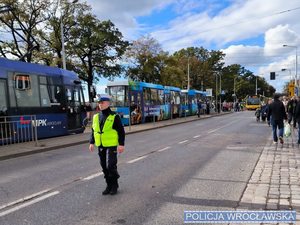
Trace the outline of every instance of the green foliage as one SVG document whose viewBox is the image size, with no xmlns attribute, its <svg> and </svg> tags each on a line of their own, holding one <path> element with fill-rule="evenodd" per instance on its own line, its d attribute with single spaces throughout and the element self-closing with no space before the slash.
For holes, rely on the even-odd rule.
<svg viewBox="0 0 300 225">
<path fill-rule="evenodd" d="M 120 63 L 121 58 L 129 44 L 127 41 L 122 40 L 122 35 L 111 21 L 100 21 L 91 14 L 78 16 L 76 25 L 70 29 L 70 39 L 68 43 L 69 48 L 72 48 L 73 57 L 78 60 L 76 60 L 74 69 L 78 72 L 81 78 L 91 84 L 94 80 L 94 74 L 112 79 L 114 77 L 118 76 L 122 73 L 123 69 Z"/>
<path fill-rule="evenodd" d="M 4 6 L 8 6 L 10 10 L 7 12 L 0 14 L 0 27 L 7 32 L 4 38 L 0 40 L 0 53 L 2 57 L 10 57 L 12 56 L 22 61 L 30 62 L 34 61 L 34 53 L 39 51 L 41 44 L 38 39 L 37 35 L 39 31 L 40 27 L 48 18 L 45 12 L 51 3 L 51 0 L 0 0 L 0 5 Z"/>
<path fill-rule="evenodd" d="M 158 41 L 149 36 L 143 36 L 131 44 L 123 39 L 122 34 L 111 21 L 100 21 L 91 12 L 91 8 L 87 3 L 70 0 L 0 0 L 0 6 L 9 6 L 10 10 L 0 14 L 0 29 L 6 31 L 5 38 L 0 39 L 0 56 L 14 58 L 24 61 L 42 63 L 48 65 L 62 67 L 62 48 L 61 25 L 63 25 L 63 33 L 67 63 L 67 69 L 76 71 L 82 80 L 87 81 L 89 87 L 101 77 L 112 79 L 124 74 L 132 80 L 141 81 L 183 88 L 187 88 L 189 74 L 190 88 L 200 90 L 213 89 L 213 95 L 220 95 L 219 81 L 221 77 L 222 89 L 226 94 L 222 97 L 227 101 L 233 101 L 234 85 L 237 97 L 241 99 L 250 94 L 255 94 L 256 80 L 259 88 L 258 93 L 271 97 L 276 90 L 262 78 L 258 78 L 250 71 L 245 69 L 240 65 L 224 65 L 225 54 L 221 51 L 209 50 L 202 47 L 191 47 L 179 50 L 173 54 L 164 51 Z"/>
</svg>

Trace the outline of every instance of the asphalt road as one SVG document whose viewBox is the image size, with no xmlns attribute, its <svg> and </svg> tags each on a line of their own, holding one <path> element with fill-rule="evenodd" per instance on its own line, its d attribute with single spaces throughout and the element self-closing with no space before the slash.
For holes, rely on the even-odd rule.
<svg viewBox="0 0 300 225">
<path fill-rule="evenodd" d="M 126 139 L 126 148 L 124 153 L 119 156 L 120 189 L 117 196 L 102 196 L 101 192 L 106 188 L 100 168 L 97 152 L 89 153 L 88 144 L 75 146 L 38 154 L 2 161 L 0 165 L 0 225 L 42 225 L 46 224 L 59 225 L 146 224 L 183 224 L 183 211 L 188 210 L 213 210 L 232 209 L 237 206 L 262 150 L 271 136 L 271 129 L 265 124 L 255 122 L 254 112 L 240 112 L 211 118 L 128 135 Z"/>
</svg>

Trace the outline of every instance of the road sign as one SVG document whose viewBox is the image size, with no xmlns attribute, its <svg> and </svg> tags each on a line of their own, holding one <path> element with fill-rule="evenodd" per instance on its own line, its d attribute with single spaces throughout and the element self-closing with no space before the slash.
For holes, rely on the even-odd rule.
<svg viewBox="0 0 300 225">
<path fill-rule="evenodd" d="M 297 92 L 297 88 L 295 88 L 295 86 L 294 82 L 290 82 L 288 86 L 289 97 L 296 95 L 297 97 L 297 93 L 295 92 Z"/>
<path fill-rule="evenodd" d="M 206 89 L 206 96 L 211 97 L 212 95 L 212 89 Z"/>
</svg>

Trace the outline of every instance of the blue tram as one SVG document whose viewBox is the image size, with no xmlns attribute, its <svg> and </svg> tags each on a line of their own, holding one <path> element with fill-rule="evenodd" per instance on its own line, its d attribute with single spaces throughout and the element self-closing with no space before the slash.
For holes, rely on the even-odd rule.
<svg viewBox="0 0 300 225">
<path fill-rule="evenodd" d="M 30 126 L 37 126 L 37 138 L 44 138 L 69 134 L 70 133 L 79 133 L 84 131 L 82 124 L 82 120 L 86 115 L 84 105 L 84 98 L 80 80 L 74 72 L 58 68 L 0 58 L 0 122 L 2 122 L 0 128 L 0 138 L 8 140 L 14 138 L 13 135 L 17 133 L 19 129 Z M 4 127 L 3 120 L 8 121 L 13 120 L 17 122 L 8 128 Z M 35 121 L 28 115 L 35 115 Z"/>
<path fill-rule="evenodd" d="M 205 93 L 197 90 L 181 90 L 180 88 L 142 82 L 128 81 L 123 81 L 109 82 L 107 85 L 107 92 L 112 98 L 112 110 L 117 112 L 120 116 L 124 125 L 144 123 L 147 122 L 165 120 L 185 116 L 196 115 L 197 111 L 197 100 L 204 100 L 205 96 Z"/>
<path fill-rule="evenodd" d="M 201 91 L 193 89 L 189 89 L 191 90 L 181 90 L 181 115 L 182 117 L 187 116 L 197 115 L 198 106 L 197 108 L 197 101 L 205 102 L 206 94 L 206 92 Z"/>
<path fill-rule="evenodd" d="M 108 93 L 112 98 L 112 110 L 116 111 L 121 117 L 122 121 L 124 125 L 136 124 L 153 121 L 153 120 L 157 121 L 171 118 L 170 117 L 170 109 L 169 105 L 165 104 L 164 91 L 164 87 L 161 85 L 147 83 L 143 82 L 127 81 L 118 81 L 116 82 L 111 82 L 107 84 Z"/>
</svg>

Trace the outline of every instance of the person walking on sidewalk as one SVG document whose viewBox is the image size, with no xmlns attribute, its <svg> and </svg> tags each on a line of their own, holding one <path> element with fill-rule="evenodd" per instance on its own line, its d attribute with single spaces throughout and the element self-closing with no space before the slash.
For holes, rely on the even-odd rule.
<svg viewBox="0 0 300 225">
<path fill-rule="evenodd" d="M 117 194 L 118 186 L 119 188 L 118 182 L 119 174 L 117 170 L 117 153 L 122 153 L 124 150 L 125 137 L 125 133 L 123 125 L 119 116 L 114 112 L 110 108 L 110 96 L 106 95 L 101 95 L 98 99 L 99 104 L 99 108 L 101 111 L 101 113 L 97 113 L 93 118 L 92 129 L 90 140 L 89 150 L 93 153 L 95 144 L 98 148 L 98 152 L 100 159 L 100 164 L 102 168 L 107 185 L 106 189 L 102 193 L 104 196 L 109 194 L 113 195 Z"/>
<path fill-rule="evenodd" d="M 293 96 L 291 100 L 288 101 L 287 105 L 288 121 L 289 125 L 293 120 L 293 127 L 296 128 L 296 124 L 297 122 L 295 116 L 297 101 L 296 96 Z"/>
<path fill-rule="evenodd" d="M 197 102 L 197 113 L 199 119 L 200 117 L 202 105 L 201 101 L 198 99 Z"/>
<path fill-rule="evenodd" d="M 298 100 L 296 105 L 295 114 L 295 120 L 297 121 L 298 125 L 298 140 L 297 142 L 299 147 L 300 143 L 300 101 Z"/>
<path fill-rule="evenodd" d="M 277 128 L 279 129 L 279 139 L 281 144 L 285 143 L 284 142 L 283 138 L 284 126 L 284 120 L 287 120 L 287 116 L 284 105 L 279 99 L 281 97 L 277 94 L 274 94 L 274 101 L 269 105 L 268 110 L 267 117 L 268 123 L 271 123 L 273 132 L 273 139 L 274 143 L 278 143 Z M 271 116 L 271 120 L 270 122 L 270 118 Z"/>
</svg>

